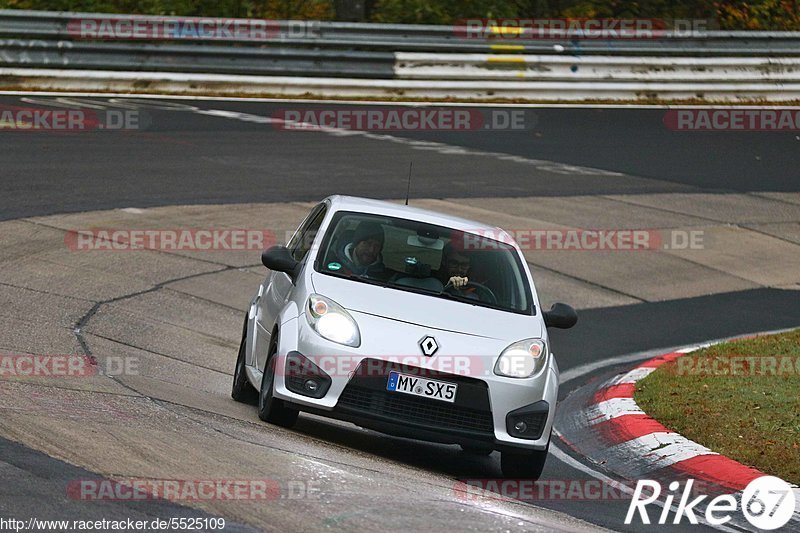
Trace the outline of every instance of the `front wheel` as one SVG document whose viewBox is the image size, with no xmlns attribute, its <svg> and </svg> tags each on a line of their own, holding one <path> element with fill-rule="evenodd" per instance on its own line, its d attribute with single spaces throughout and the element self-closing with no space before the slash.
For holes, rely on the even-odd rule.
<svg viewBox="0 0 800 533">
<path fill-rule="evenodd" d="M 270 423 L 283 427 L 289 428 L 293 426 L 297 420 L 299 413 L 297 410 L 287 407 L 284 401 L 276 398 L 273 395 L 274 388 L 277 345 L 273 345 L 268 356 L 263 375 L 258 401 L 258 415 L 261 420 Z"/>
<path fill-rule="evenodd" d="M 528 479 L 537 480 L 541 475 L 545 465 L 548 454 L 549 446 L 545 450 L 530 452 L 513 452 L 503 451 L 501 454 L 501 469 L 504 477 L 518 479 Z"/>
</svg>

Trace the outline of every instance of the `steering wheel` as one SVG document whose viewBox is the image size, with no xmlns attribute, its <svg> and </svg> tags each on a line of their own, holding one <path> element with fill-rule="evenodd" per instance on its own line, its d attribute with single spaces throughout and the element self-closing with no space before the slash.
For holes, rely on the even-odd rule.
<svg viewBox="0 0 800 533">
<path fill-rule="evenodd" d="M 460 294 L 467 288 L 474 288 L 475 290 L 474 295 L 480 300 L 497 306 L 497 299 L 493 291 L 484 285 L 476 282 L 469 281 L 466 285 L 460 288 L 457 288 L 451 285 L 445 289 L 446 292 Z"/>
</svg>

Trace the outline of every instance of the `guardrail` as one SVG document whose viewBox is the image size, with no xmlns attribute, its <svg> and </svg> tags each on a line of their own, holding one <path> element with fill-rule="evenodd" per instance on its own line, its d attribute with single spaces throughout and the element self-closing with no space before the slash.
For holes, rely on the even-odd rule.
<svg viewBox="0 0 800 533">
<path fill-rule="evenodd" d="M 243 94 L 306 94 L 355 97 L 508 98 L 546 99 L 633 98 L 686 98 L 800 100 L 800 32 L 692 32 L 668 34 L 649 39 L 466 39 L 464 29 L 450 26 L 399 25 L 355 23 L 239 20 L 243 25 L 269 22 L 268 30 L 255 38 L 253 33 L 224 35 L 197 33 L 185 38 L 152 37 L 119 39 L 89 38 L 79 31 L 82 20 L 103 19 L 143 24 L 184 22 L 198 19 L 101 14 L 0 10 L 0 87 L 34 87 L 38 82 L 57 87 L 60 82 L 74 89 L 84 86 L 96 91 L 104 75 L 113 90 L 164 90 L 186 92 L 210 91 Z"/>
<path fill-rule="evenodd" d="M 580 57 L 532 55 L 442 54 L 401 53 L 396 54 L 395 76 L 401 79 L 476 80 L 604 82 L 626 81 L 687 83 L 701 79 L 706 82 L 746 83 L 761 82 L 800 82 L 800 57 L 773 58 L 735 57 L 672 57 L 590 56 Z"/>
<path fill-rule="evenodd" d="M 378 50 L 385 51 L 467 52 L 491 52 L 498 49 L 507 51 L 511 46 L 515 51 L 536 54 L 559 54 L 553 50 L 555 45 L 563 46 L 566 53 L 585 55 L 599 54 L 642 55 L 754 56 L 768 54 L 774 56 L 800 56 L 800 32 L 722 31 L 667 32 L 662 36 L 643 39 L 572 39 L 555 36 L 547 39 L 506 38 L 498 35 L 493 38 L 466 38 L 467 29 L 463 27 L 440 25 L 415 25 L 277 20 L 269 21 L 271 32 L 257 44 L 301 47 Z M 184 21 L 193 19 L 184 17 L 160 17 L 95 13 L 50 12 L 21 10 L 0 10 L 0 38 L 15 38 L 50 40 L 77 40 L 74 32 L 69 30 L 70 24 L 78 24 L 83 20 L 101 18 L 128 21 Z M 207 44 L 255 44 L 253 39 L 232 37 L 224 38 L 199 36 L 191 41 Z M 296 31 L 301 23 L 306 30 Z"/>
<path fill-rule="evenodd" d="M 51 68 L 184 72 L 198 72 L 232 74 L 256 74 L 265 75 L 388 78 L 394 77 L 395 54 L 386 52 L 318 50 L 278 47 L 252 47 L 159 43 L 139 43 L 60 41 L 8 39 L 0 41 L 0 65 L 30 68 Z"/>
</svg>

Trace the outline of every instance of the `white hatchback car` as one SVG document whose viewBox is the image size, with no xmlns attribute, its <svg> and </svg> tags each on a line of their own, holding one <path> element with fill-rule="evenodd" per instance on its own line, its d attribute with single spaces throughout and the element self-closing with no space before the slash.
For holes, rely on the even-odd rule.
<svg viewBox="0 0 800 533">
<path fill-rule="evenodd" d="M 558 366 L 549 345 L 546 326 L 568 328 L 578 321 L 574 309 L 562 303 L 542 313 L 531 274 L 517 244 L 500 228 L 394 203 L 333 195 L 315 206 L 288 243 L 265 250 L 261 260 L 270 271 L 252 301 L 245 320 L 232 389 L 234 400 L 257 403 L 260 419 L 289 428 L 302 411 L 335 418 L 392 435 L 460 445 L 467 452 L 487 454 L 499 449 L 504 476 L 518 478 L 539 478 L 546 459 L 557 400 L 559 380 Z"/>
</svg>

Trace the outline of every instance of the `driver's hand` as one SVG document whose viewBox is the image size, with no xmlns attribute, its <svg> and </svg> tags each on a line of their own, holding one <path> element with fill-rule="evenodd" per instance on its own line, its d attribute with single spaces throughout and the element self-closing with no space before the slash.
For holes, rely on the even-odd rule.
<svg viewBox="0 0 800 533">
<path fill-rule="evenodd" d="M 456 288 L 461 288 L 467 285 L 468 283 L 468 279 L 469 278 L 465 277 L 454 276 L 449 279 L 449 284 Z"/>
</svg>

